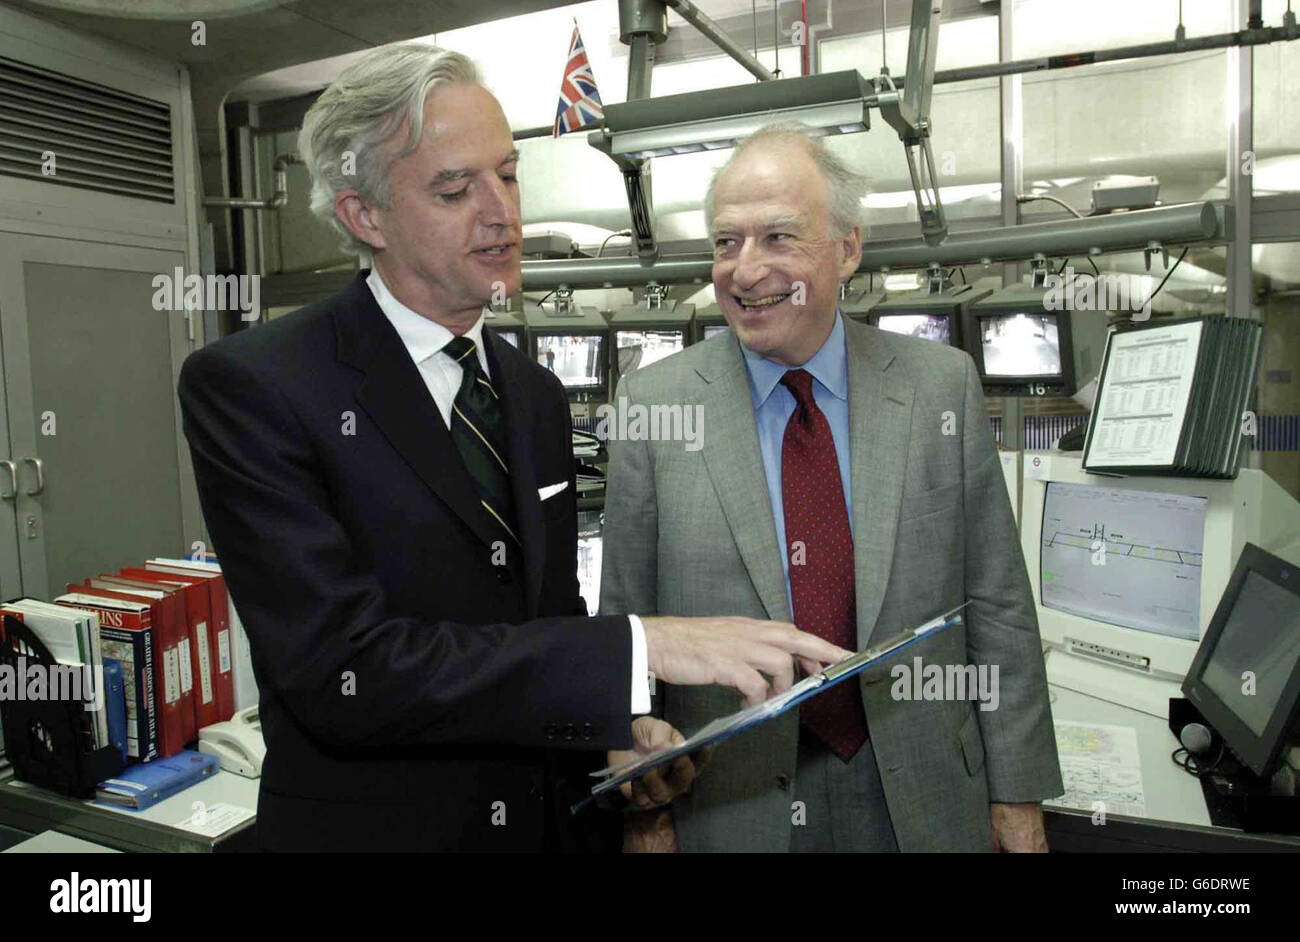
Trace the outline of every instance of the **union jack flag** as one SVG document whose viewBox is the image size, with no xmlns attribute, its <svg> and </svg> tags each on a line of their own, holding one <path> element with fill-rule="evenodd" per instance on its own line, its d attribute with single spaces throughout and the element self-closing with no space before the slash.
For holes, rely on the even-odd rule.
<svg viewBox="0 0 1300 942">
<path fill-rule="evenodd" d="M 553 133 L 553 137 L 597 123 L 603 118 L 603 108 L 590 64 L 575 20 L 567 64 L 562 82 Z"/>
</svg>

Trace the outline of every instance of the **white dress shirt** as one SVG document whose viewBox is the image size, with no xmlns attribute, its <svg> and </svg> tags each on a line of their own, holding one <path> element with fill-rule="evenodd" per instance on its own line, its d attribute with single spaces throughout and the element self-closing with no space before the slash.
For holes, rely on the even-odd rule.
<svg viewBox="0 0 1300 942">
<path fill-rule="evenodd" d="M 416 366 L 446 425 L 450 429 L 453 404 L 462 382 L 463 368 L 443 349 L 456 336 L 449 329 L 407 307 L 394 297 L 373 267 L 366 282 L 382 311 L 394 328 Z M 651 702 L 648 672 L 648 656 L 643 624 L 636 615 L 628 615 L 632 636 L 632 715 L 650 713 Z M 490 382 L 491 376 L 483 340 L 485 308 L 476 323 L 464 334 L 474 342 L 481 370 Z"/>
</svg>

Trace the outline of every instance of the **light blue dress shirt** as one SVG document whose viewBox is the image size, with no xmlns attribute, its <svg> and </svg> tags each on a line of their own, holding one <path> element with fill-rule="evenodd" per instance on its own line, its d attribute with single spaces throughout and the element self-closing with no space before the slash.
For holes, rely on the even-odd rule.
<svg viewBox="0 0 1300 942">
<path fill-rule="evenodd" d="M 793 393 L 780 382 L 785 373 L 792 368 L 769 360 L 742 346 L 750 385 L 760 447 L 786 583 L 787 599 L 792 601 L 789 576 L 789 558 L 787 553 L 781 481 L 782 444 L 786 427 L 797 405 Z M 822 346 L 802 368 L 814 376 L 813 395 L 817 406 L 825 415 L 830 427 L 836 451 L 845 502 L 851 529 L 853 520 L 850 481 L 849 405 L 848 398 L 847 353 L 842 314 L 837 311 L 834 327 Z"/>
</svg>

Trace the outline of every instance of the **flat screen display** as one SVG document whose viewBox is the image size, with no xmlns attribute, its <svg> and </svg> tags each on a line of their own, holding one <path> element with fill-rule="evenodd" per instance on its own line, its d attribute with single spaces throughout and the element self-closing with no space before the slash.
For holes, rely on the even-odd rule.
<svg viewBox="0 0 1300 942">
<path fill-rule="evenodd" d="M 1254 734 L 1263 735 L 1300 660 L 1300 596 L 1286 590 L 1256 572 L 1248 571 L 1228 618 L 1203 670 L 1202 681 Z M 1248 686 L 1243 680 L 1248 671 L 1254 682 Z"/>
</svg>

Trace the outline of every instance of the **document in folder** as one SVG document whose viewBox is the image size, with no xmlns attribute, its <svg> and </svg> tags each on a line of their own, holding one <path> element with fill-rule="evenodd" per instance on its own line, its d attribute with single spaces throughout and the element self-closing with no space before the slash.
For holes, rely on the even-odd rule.
<svg viewBox="0 0 1300 942">
<path fill-rule="evenodd" d="M 818 673 L 806 677 L 787 690 L 761 703 L 713 721 L 677 745 L 591 774 L 604 779 L 591 789 L 591 795 L 573 807 L 575 813 L 595 798 L 641 776 L 656 767 L 731 737 L 745 730 L 762 724 L 851 677 L 931 633 L 961 624 L 964 604 L 916 628 L 896 634 Z"/>
</svg>

